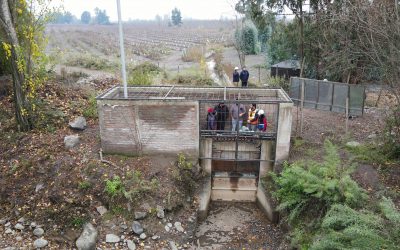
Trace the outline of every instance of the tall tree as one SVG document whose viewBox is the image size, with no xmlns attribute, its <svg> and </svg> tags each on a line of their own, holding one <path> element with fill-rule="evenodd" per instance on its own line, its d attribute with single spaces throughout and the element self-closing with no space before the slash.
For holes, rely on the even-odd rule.
<svg viewBox="0 0 400 250">
<path fill-rule="evenodd" d="M 95 8 L 95 15 L 94 19 L 96 24 L 98 24 L 105 25 L 110 24 L 109 17 L 106 13 L 106 10 L 100 10 L 99 8 Z"/>
<path fill-rule="evenodd" d="M 173 25 L 178 26 L 182 24 L 182 19 L 180 10 L 175 7 L 172 11 L 171 14 L 171 20 Z"/>
<path fill-rule="evenodd" d="M 33 127 L 34 112 L 36 108 L 34 102 L 37 90 L 44 79 L 45 63 L 46 62 L 44 52 L 45 41 L 44 32 L 45 24 L 48 20 L 48 15 L 50 11 L 49 5 L 51 0 L 31 1 L 29 7 L 25 0 L 2 0 L 0 3 L 0 33 L 3 37 L 2 48 L 10 65 L 10 69 L 13 79 L 13 93 L 16 120 L 20 130 L 29 130 Z M 35 8 L 30 7 L 35 6 Z"/>
<path fill-rule="evenodd" d="M 81 22 L 84 24 L 89 24 L 91 20 L 91 15 L 89 11 L 84 11 L 81 15 Z"/>
</svg>

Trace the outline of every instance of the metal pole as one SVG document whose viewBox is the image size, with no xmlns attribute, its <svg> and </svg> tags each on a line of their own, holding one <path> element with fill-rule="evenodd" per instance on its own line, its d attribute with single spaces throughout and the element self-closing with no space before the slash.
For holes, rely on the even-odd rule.
<svg viewBox="0 0 400 250">
<path fill-rule="evenodd" d="M 117 0 L 118 19 L 119 27 L 119 34 L 120 44 L 121 64 L 121 69 L 123 81 L 124 91 L 124 98 L 128 98 L 127 87 L 127 83 L 126 70 L 125 61 L 124 42 L 122 25 L 121 10 L 120 0 Z"/>
</svg>

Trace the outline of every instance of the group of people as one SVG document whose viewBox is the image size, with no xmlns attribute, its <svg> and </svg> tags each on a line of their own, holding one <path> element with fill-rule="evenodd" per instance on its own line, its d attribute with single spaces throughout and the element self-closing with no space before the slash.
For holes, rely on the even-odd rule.
<svg viewBox="0 0 400 250">
<path fill-rule="evenodd" d="M 239 86 L 239 79 L 241 82 L 241 86 L 243 87 L 247 87 L 248 83 L 249 75 L 248 69 L 247 71 L 246 67 L 243 67 L 241 72 L 240 73 L 238 72 L 239 68 L 237 67 L 234 68 L 233 77 L 233 84 L 237 86 Z"/>
<path fill-rule="evenodd" d="M 268 125 L 265 112 L 261 109 L 257 109 L 256 104 L 252 104 L 249 110 L 247 112 L 244 105 L 240 103 L 234 103 L 228 108 L 225 104 L 221 102 L 213 108 L 208 108 L 207 121 L 207 130 L 225 130 L 226 121 L 230 118 L 232 123 L 232 131 L 237 131 L 238 129 L 241 131 L 258 131 L 265 132 Z"/>
</svg>

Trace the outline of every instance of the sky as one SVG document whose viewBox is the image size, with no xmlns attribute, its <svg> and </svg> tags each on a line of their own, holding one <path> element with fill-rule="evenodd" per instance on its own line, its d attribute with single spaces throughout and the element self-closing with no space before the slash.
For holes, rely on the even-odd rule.
<svg viewBox="0 0 400 250">
<path fill-rule="evenodd" d="M 121 0 L 122 18 L 125 22 L 130 19 L 153 20 L 157 14 L 162 17 L 166 14 L 170 15 L 173 8 L 177 7 L 181 12 L 183 19 L 190 17 L 194 19 L 220 19 L 221 16 L 229 18 L 235 18 L 234 4 L 236 0 Z M 64 6 L 64 10 L 70 12 L 79 19 L 83 11 L 88 10 L 93 16 L 95 8 L 105 9 L 111 21 L 117 21 L 117 9 L 116 0 L 56 0 L 53 4 Z"/>
</svg>

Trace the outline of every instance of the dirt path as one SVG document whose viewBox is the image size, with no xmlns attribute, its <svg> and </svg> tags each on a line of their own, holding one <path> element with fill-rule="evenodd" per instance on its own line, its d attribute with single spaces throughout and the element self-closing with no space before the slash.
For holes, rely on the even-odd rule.
<svg viewBox="0 0 400 250">
<path fill-rule="evenodd" d="M 199 225 L 196 233 L 197 241 L 197 249 L 280 249 L 283 237 L 283 233 L 280 228 L 270 223 L 264 215 L 257 207 L 255 203 L 212 202 L 210 208 L 209 215 L 205 221 Z"/>
</svg>

